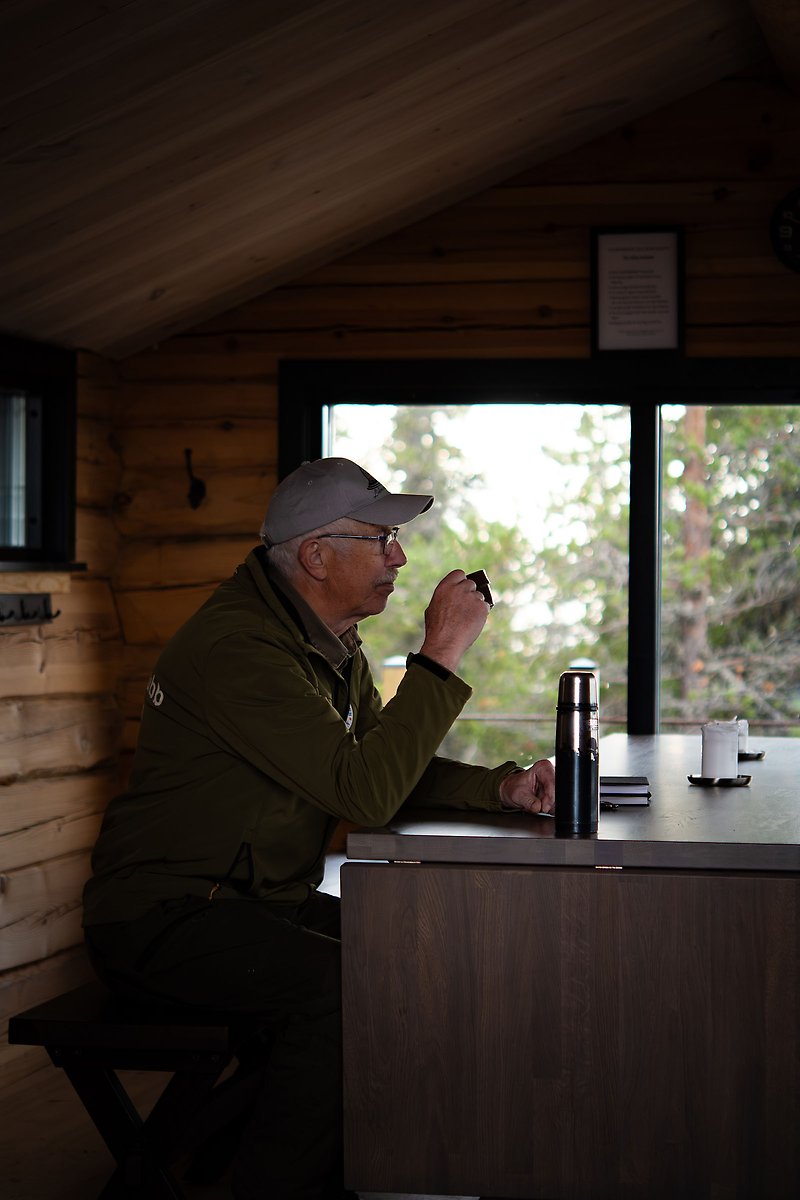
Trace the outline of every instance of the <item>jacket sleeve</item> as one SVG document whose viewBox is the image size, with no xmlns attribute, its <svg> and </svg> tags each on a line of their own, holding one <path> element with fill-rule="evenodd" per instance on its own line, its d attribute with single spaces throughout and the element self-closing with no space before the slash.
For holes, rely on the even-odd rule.
<svg viewBox="0 0 800 1200">
<path fill-rule="evenodd" d="M 403 803 L 403 808 L 445 808 L 491 810 L 501 811 L 502 806 L 499 794 L 499 783 L 509 774 L 519 769 L 515 762 L 508 761 L 494 768 L 469 764 L 433 754 L 422 775 Z M 361 720 L 366 729 L 380 721 L 381 701 L 365 659 L 365 668 L 362 684 Z M 425 668 L 412 663 L 406 671 L 428 673 Z"/>
<path fill-rule="evenodd" d="M 443 681 L 419 666 L 409 668 L 395 697 L 381 708 L 370 679 L 365 685 L 373 694 L 352 732 L 320 689 L 308 662 L 287 648 L 249 631 L 228 636 L 210 651 L 203 668 L 205 718 L 215 740 L 254 768 L 329 814 L 361 824 L 382 825 L 393 816 L 421 779 L 445 734 L 471 695 L 471 690 L 456 674 Z"/>
<path fill-rule="evenodd" d="M 508 761 L 494 768 L 464 763 L 439 756 L 434 756 L 417 784 L 407 798 L 404 807 L 413 808 L 444 808 L 494 810 L 499 811 L 503 808 L 499 793 L 500 782 L 508 775 L 520 769 L 514 761 Z"/>
</svg>

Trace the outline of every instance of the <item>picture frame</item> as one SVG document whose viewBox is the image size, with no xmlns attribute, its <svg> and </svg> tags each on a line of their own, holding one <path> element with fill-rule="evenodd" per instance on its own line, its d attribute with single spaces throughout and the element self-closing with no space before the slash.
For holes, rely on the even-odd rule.
<svg viewBox="0 0 800 1200">
<path fill-rule="evenodd" d="M 679 226 L 649 225 L 621 227 L 596 227 L 591 230 L 591 348 L 593 356 L 620 353 L 655 354 L 681 354 L 684 348 L 684 232 Z"/>
</svg>

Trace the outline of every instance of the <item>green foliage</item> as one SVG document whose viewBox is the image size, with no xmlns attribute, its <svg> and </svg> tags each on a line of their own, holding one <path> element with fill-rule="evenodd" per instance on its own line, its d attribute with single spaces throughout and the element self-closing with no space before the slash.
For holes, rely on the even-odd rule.
<svg viewBox="0 0 800 1200">
<path fill-rule="evenodd" d="M 705 408 L 705 437 L 701 445 L 686 438 L 686 414 L 665 423 L 665 444 L 668 460 L 699 476 L 687 485 L 681 477 L 665 490 L 663 585 L 663 651 L 662 710 L 665 716 L 685 719 L 739 715 L 757 721 L 790 721 L 797 718 L 800 701 L 800 646 L 796 620 L 800 605 L 800 406 L 730 405 Z M 708 523 L 707 543 L 698 550 L 697 530 L 705 519 Z M 692 598 L 702 599 L 702 607 L 692 608 Z M 687 542 L 695 547 L 695 555 L 687 556 Z"/>
<path fill-rule="evenodd" d="M 361 630 L 366 650 L 378 681 L 384 660 L 420 648 L 424 630 L 424 610 L 437 583 L 452 569 L 484 569 L 490 579 L 495 604 L 483 633 L 464 658 L 462 673 L 475 690 L 462 716 L 480 715 L 484 720 L 459 720 L 442 746 L 442 752 L 463 761 L 493 763 L 512 758 L 523 764 L 553 752 L 554 686 L 541 670 L 541 658 L 547 633 L 518 619 L 536 596 L 541 570 L 529 546 L 517 528 L 483 518 L 474 494 L 481 477 L 467 468 L 461 451 L 436 430 L 437 419 L 450 418 L 460 411 L 454 408 L 405 407 L 397 410 L 392 436 L 383 453 L 388 470 L 384 480 L 390 486 L 413 492 L 434 492 L 435 506 L 401 531 L 400 539 L 409 561 L 402 571 L 388 611 L 379 618 L 363 622 Z M 535 712 L 547 717 L 541 726 L 527 720 L 504 722 L 495 719 L 504 714 L 530 714 Z"/>
<path fill-rule="evenodd" d="M 409 557 L 386 615 L 362 624 L 365 646 L 378 681 L 383 661 L 419 648 L 423 637 L 423 613 L 435 585 L 451 568 L 486 570 L 497 602 L 481 636 L 465 657 L 461 672 L 475 690 L 463 717 L 449 734 L 441 751 L 463 760 L 491 763 L 511 757 L 524 764 L 552 752 L 556 687 L 559 674 L 580 656 L 599 664 L 601 721 L 625 723 L 627 704 L 629 453 L 627 410 L 616 406 L 586 406 L 570 445 L 543 449 L 561 469 L 560 493 L 551 498 L 542 546 L 534 550 L 516 526 L 482 517 L 479 490 L 481 479 L 447 437 L 447 422 L 464 409 L 413 407 L 396 409 L 392 434 L 384 448 L 384 481 L 401 490 L 435 493 L 435 507 L 402 530 L 401 544 Z M 800 703 L 800 644 L 796 624 L 800 605 L 800 406 L 750 406 L 664 410 L 665 460 L 662 585 L 662 717 L 691 725 L 707 718 L 737 715 L 768 722 L 796 720 Z M 519 713 L 523 720 L 499 720 Z"/>
</svg>

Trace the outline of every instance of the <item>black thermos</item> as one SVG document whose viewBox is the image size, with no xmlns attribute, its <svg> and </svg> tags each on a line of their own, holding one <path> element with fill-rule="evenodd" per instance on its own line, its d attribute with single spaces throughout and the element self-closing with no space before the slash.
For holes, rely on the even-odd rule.
<svg viewBox="0 0 800 1200">
<path fill-rule="evenodd" d="M 596 676 L 590 671 L 572 670 L 563 673 L 559 680 L 555 748 L 555 830 L 557 836 L 584 836 L 597 832 L 599 805 L 599 719 Z"/>
</svg>

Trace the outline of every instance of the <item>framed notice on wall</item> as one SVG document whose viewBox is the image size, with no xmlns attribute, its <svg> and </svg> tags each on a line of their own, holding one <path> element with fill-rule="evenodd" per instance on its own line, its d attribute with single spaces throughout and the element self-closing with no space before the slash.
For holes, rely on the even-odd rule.
<svg viewBox="0 0 800 1200">
<path fill-rule="evenodd" d="M 675 227 L 597 228 L 591 231 L 592 339 L 592 353 L 628 351 L 680 352 L 683 348 L 683 288 L 684 284 L 683 231 Z"/>
</svg>

